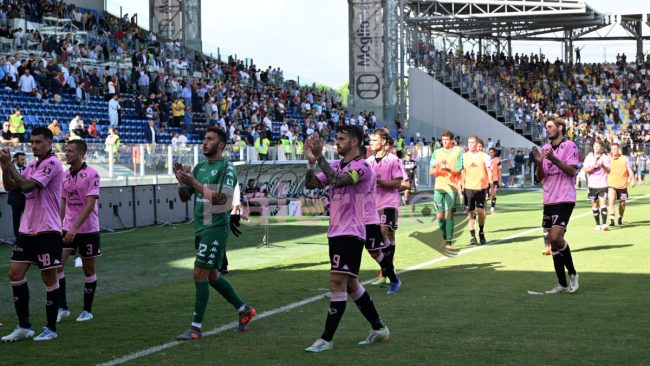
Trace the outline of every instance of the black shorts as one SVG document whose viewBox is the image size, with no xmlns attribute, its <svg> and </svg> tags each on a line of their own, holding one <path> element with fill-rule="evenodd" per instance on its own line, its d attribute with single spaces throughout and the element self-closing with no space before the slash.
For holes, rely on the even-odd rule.
<svg viewBox="0 0 650 366">
<path fill-rule="evenodd" d="M 46 270 L 61 267 L 62 243 L 62 237 L 60 233 L 52 232 L 50 233 L 42 233 L 34 235 L 27 235 L 20 233 L 14 246 L 11 258 L 12 262 L 36 264 L 42 270 Z"/>
<path fill-rule="evenodd" d="M 465 193 L 468 199 L 468 207 L 469 211 L 473 211 L 478 208 L 479 209 L 484 209 L 486 200 L 486 190 L 480 189 L 482 190 L 474 190 L 466 189 Z"/>
<path fill-rule="evenodd" d="M 389 242 L 384 238 L 379 224 L 371 224 L 366 226 L 366 237 L 365 246 L 366 250 L 370 252 L 384 249 L 389 246 Z"/>
<path fill-rule="evenodd" d="M 76 254 L 82 257 L 87 258 L 97 257 L 102 255 L 100 247 L 100 233 L 78 233 L 75 237 L 72 243 L 68 244 L 68 243 L 63 242 L 63 250 L 72 252 L 70 254 Z M 63 233 L 64 238 L 67 232 L 65 230 Z"/>
<path fill-rule="evenodd" d="M 592 201 L 596 201 L 599 198 L 607 199 L 608 197 L 608 188 L 589 188 L 588 191 L 588 200 Z"/>
<path fill-rule="evenodd" d="M 358 277 L 364 245 L 364 241 L 359 238 L 351 236 L 339 236 L 337 237 L 328 238 L 329 248 L 329 253 L 331 264 L 330 272 L 347 274 L 353 277 Z"/>
<path fill-rule="evenodd" d="M 575 203 L 558 203 L 560 204 L 544 205 L 543 212 L 543 220 L 542 227 L 548 229 L 552 227 L 561 227 L 565 229 L 567 228 L 572 212 L 575 206 Z"/>
<path fill-rule="evenodd" d="M 378 210 L 378 215 L 379 213 L 381 225 L 388 226 L 390 230 L 396 230 L 398 227 L 398 214 L 396 208 L 384 208 Z"/>
<path fill-rule="evenodd" d="M 615 199 L 623 202 L 628 200 L 628 193 L 627 188 L 619 189 L 609 187 L 615 191 Z"/>
</svg>

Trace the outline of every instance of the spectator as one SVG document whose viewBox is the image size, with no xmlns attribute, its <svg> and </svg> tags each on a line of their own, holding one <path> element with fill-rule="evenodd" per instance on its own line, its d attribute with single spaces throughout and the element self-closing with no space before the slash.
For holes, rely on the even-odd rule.
<svg viewBox="0 0 650 366">
<path fill-rule="evenodd" d="M 117 156 L 120 143 L 119 134 L 118 130 L 114 128 L 109 128 L 108 133 L 109 133 L 105 141 L 105 149 L 106 153 L 110 155 Z"/>
<path fill-rule="evenodd" d="M 177 142 L 179 151 L 183 152 L 187 151 L 187 146 L 188 140 L 186 134 L 186 130 L 182 130 L 180 134 L 177 139 Z"/>
<path fill-rule="evenodd" d="M 24 142 L 25 127 L 25 123 L 23 117 L 19 108 L 15 108 L 14 113 L 9 117 L 10 131 L 13 136 L 17 137 L 20 142 Z"/>
<path fill-rule="evenodd" d="M 74 118 L 70 121 L 68 126 L 69 128 L 69 132 L 71 133 L 78 128 L 78 125 L 81 120 L 81 118 L 79 114 L 76 114 Z"/>
<path fill-rule="evenodd" d="M 25 207 L 25 203 L 26 199 L 24 193 L 20 189 L 16 189 L 9 192 L 8 195 L 8 204 L 12 207 L 13 229 L 15 240 L 17 240 L 18 236 L 21 217 Z M 16 152 L 13 157 L 13 161 L 16 171 L 21 174 L 24 172 L 25 168 L 26 158 L 25 153 L 21 152 Z"/>
<path fill-rule="evenodd" d="M 62 139 L 61 131 L 59 123 L 57 119 L 53 119 L 50 125 L 48 125 L 48 130 L 49 128 L 51 132 L 52 131 L 54 137 L 54 141 L 61 141 Z"/>
<path fill-rule="evenodd" d="M 79 121 L 74 129 L 71 129 L 71 137 L 75 137 L 79 139 L 82 139 L 86 137 L 86 133 L 83 120 L 79 120 Z"/>
<path fill-rule="evenodd" d="M 185 106 L 184 102 L 182 98 L 177 98 L 175 102 L 172 105 L 173 127 L 178 127 L 180 126 L 182 121 L 184 121 L 185 110 Z"/>
<path fill-rule="evenodd" d="M 2 131 L 0 135 L 0 143 L 3 144 L 9 144 L 16 145 L 19 143 L 19 139 L 13 135 L 10 131 L 10 127 L 9 122 L 4 122 L 3 125 Z"/>
<path fill-rule="evenodd" d="M 511 186 L 514 186 L 516 182 L 516 169 L 515 160 L 516 152 L 514 148 L 511 148 L 510 152 L 507 158 L 508 164 L 509 174 L 509 178 Z"/>
<path fill-rule="evenodd" d="M 187 130 L 191 130 L 192 123 L 193 113 L 190 108 L 190 106 L 186 106 L 185 109 L 184 117 L 184 121 L 185 129 Z"/>
<path fill-rule="evenodd" d="M 99 132 L 97 128 L 97 121 L 94 117 L 91 121 L 89 126 L 87 130 L 87 136 L 90 138 L 99 138 L 100 136 Z"/>
<path fill-rule="evenodd" d="M 147 144 L 147 153 L 149 154 L 155 150 L 155 146 L 159 141 L 160 137 L 160 133 L 156 127 L 154 120 L 149 120 L 147 126 L 144 130 L 145 140 Z"/>
<path fill-rule="evenodd" d="M 269 160 L 268 154 L 270 145 L 270 141 L 269 140 L 266 136 L 266 132 L 261 132 L 259 136 L 255 141 L 254 145 L 257 152 L 259 156 L 259 159 L 263 161 L 265 160 Z"/>
<path fill-rule="evenodd" d="M 20 77 L 19 86 L 21 93 L 32 96 L 37 87 L 36 82 L 34 78 L 30 73 L 30 69 L 26 68 L 23 75 Z"/>
<path fill-rule="evenodd" d="M 118 126 L 119 116 L 119 112 L 121 108 L 120 104 L 118 101 L 118 96 L 114 95 L 112 99 L 109 101 L 108 105 L 109 123 L 111 127 L 116 127 Z"/>
</svg>

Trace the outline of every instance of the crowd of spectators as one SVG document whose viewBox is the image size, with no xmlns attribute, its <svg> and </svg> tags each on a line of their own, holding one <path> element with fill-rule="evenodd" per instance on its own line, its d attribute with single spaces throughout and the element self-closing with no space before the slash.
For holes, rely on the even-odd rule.
<svg viewBox="0 0 650 366">
<path fill-rule="evenodd" d="M 650 59 L 640 59 L 629 63 L 625 54 L 618 54 L 614 63 L 570 63 L 557 60 L 551 62 L 542 55 L 532 55 L 519 54 L 509 57 L 504 54 L 476 54 L 472 51 L 464 54 L 460 51 L 445 53 L 421 42 L 414 51 L 414 56 L 420 66 L 431 67 L 436 63 L 444 63 L 448 70 L 453 70 L 469 82 L 472 88 L 481 92 L 490 93 L 505 112 L 513 117 L 515 125 L 527 125 L 534 131 L 533 136 L 541 141 L 545 138 L 544 121 L 553 114 L 566 118 L 569 138 L 584 147 L 590 146 L 598 139 L 606 145 L 616 142 L 620 144 L 626 154 L 650 149 L 650 124 L 647 117 L 650 112 Z"/>
<path fill-rule="evenodd" d="M 35 1 L 17 0 L 0 8 L 0 26 L 3 36 L 14 40 L 13 51 L 0 59 L 0 87 L 9 88 L 47 103 L 72 97 L 81 106 L 94 96 L 107 100 L 105 117 L 95 121 L 74 123 L 83 127 L 54 134 L 63 139 L 107 135 L 109 126 L 115 135 L 122 124 L 124 109 L 133 110 L 137 120 L 153 121 L 156 131 L 179 135 L 181 128 L 191 134 L 208 125 L 220 126 L 226 131 L 232 144 L 258 147 L 257 152 L 264 155 L 270 144 L 288 145 L 299 152 L 303 139 L 317 130 L 326 141 L 332 141 L 338 127 L 345 124 L 359 124 L 368 132 L 379 126 L 374 113 L 365 111 L 356 115 L 347 112 L 339 95 L 333 90 L 301 87 L 291 80 L 285 80 L 283 70 L 278 67 L 261 68 L 251 62 L 229 57 L 225 60 L 211 58 L 185 49 L 179 41 L 160 41 L 155 33 L 142 30 L 131 16 L 119 18 L 79 8 L 74 5 L 45 0 Z M 11 28 L 12 20 L 18 18 L 38 23 L 45 17 L 68 18 L 74 26 L 88 32 L 85 40 L 79 39 L 74 30 L 58 35 L 47 35 Z M 147 122 L 142 122 L 142 140 L 149 128 Z M 60 121 L 52 120 L 50 126 L 55 130 Z"/>
</svg>

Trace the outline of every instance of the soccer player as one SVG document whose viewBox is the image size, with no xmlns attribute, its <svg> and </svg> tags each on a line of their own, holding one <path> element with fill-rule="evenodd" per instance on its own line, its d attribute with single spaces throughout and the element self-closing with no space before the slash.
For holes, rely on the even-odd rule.
<svg viewBox="0 0 650 366">
<path fill-rule="evenodd" d="M 174 164 L 174 171 L 179 184 L 178 194 L 182 202 L 186 202 L 194 195 L 195 248 L 196 256 L 194 265 L 195 297 L 194 316 L 190 327 L 176 338 L 177 341 L 188 341 L 200 339 L 202 335 L 202 324 L 209 297 L 209 287 L 211 286 L 237 310 L 239 317 L 239 332 L 247 330 L 248 324 L 256 314 L 255 310 L 244 302 L 227 279 L 220 275 L 219 271 L 227 243 L 234 188 L 237 183 L 237 173 L 233 165 L 222 156 L 227 140 L 225 132 L 217 127 L 208 127 L 204 136 L 203 153 L 208 160 L 196 165 L 191 172 L 179 163 Z"/>
<path fill-rule="evenodd" d="M 417 173 L 417 165 L 415 161 L 411 158 L 411 154 L 409 151 L 405 156 L 403 163 L 404 169 L 406 174 L 404 178 L 408 183 L 406 188 L 403 192 L 403 200 L 404 204 L 408 204 L 410 194 L 416 191 L 417 187 L 417 183 L 416 179 Z"/>
<path fill-rule="evenodd" d="M 468 198 L 468 213 L 470 232 L 471 236 L 470 245 L 477 245 L 475 225 L 476 225 L 475 212 L 477 213 L 479 225 L 479 236 L 480 244 L 487 244 L 484 232 L 486 213 L 485 209 L 486 193 L 488 189 L 489 182 L 492 181 L 491 172 L 491 159 L 483 152 L 478 149 L 479 138 L 475 136 L 470 136 L 468 140 L 469 151 L 464 154 L 462 159 L 463 163 L 463 168 L 461 174 L 461 186 Z"/>
<path fill-rule="evenodd" d="M 358 281 L 358 277 L 366 234 L 365 202 L 372 199 L 372 186 L 377 184 L 372 179 L 371 167 L 360 153 L 360 146 L 363 140 L 363 131 L 359 126 L 346 125 L 341 127 L 336 137 L 337 152 L 343 158 L 328 165 L 322 155 L 323 143 L 317 134 L 310 136 L 304 146 L 304 152 L 309 164 L 306 179 L 306 188 L 313 189 L 330 186 L 330 219 L 328 233 L 329 254 L 331 263 L 329 282 L 331 297 L 323 334 L 305 351 L 310 352 L 321 352 L 333 349 L 333 337 L 345 311 L 348 296 L 352 298 L 360 311 L 373 328 L 367 337 L 358 344 L 365 345 L 388 339 L 389 331 L 379 315 L 369 294 Z M 317 162 L 322 171 L 319 175 L 314 172 L 313 165 Z"/>
<path fill-rule="evenodd" d="M 495 209 L 497 197 L 497 189 L 502 187 L 502 168 L 500 160 L 496 153 L 496 149 L 490 147 L 489 151 L 489 155 L 491 159 L 491 165 L 492 173 L 491 171 L 492 179 L 492 185 L 490 190 L 491 206 L 490 210 L 491 214 L 495 214 Z"/>
<path fill-rule="evenodd" d="M 608 175 L 610 171 L 610 161 L 608 156 L 603 153 L 602 145 L 600 141 L 595 141 L 593 145 L 593 152 L 589 153 L 585 159 L 583 165 L 587 177 L 588 189 L 588 199 L 592 201 L 592 211 L 596 225 L 594 228 L 595 231 L 601 230 L 608 231 L 607 223 L 608 187 Z"/>
<path fill-rule="evenodd" d="M 462 159 L 463 153 L 462 149 L 457 146 L 453 146 L 454 134 L 449 131 L 444 131 L 441 137 L 442 147 L 435 150 L 431 160 L 429 174 L 435 176 L 434 195 L 434 205 L 436 212 L 436 217 L 443 239 L 443 245 L 445 250 L 452 250 L 452 245 L 454 229 L 454 215 L 458 192 L 458 185 L 461 179 Z"/>
<path fill-rule="evenodd" d="M 610 220 L 610 226 L 615 226 L 615 201 L 619 200 L 619 210 L 618 225 L 622 225 L 625 208 L 625 203 L 628 198 L 628 194 L 627 189 L 630 181 L 633 188 L 635 185 L 635 176 L 630 162 L 627 156 L 621 154 L 620 144 L 614 143 L 610 145 L 611 160 L 610 158 L 610 171 L 608 177 L 608 185 L 609 189 L 608 193 Z"/>
<path fill-rule="evenodd" d="M 100 247 L 100 229 L 97 202 L 100 192 L 100 177 L 97 171 L 84 162 L 84 158 L 87 151 L 87 144 L 82 140 L 73 140 L 67 143 L 66 154 L 66 162 L 70 165 L 70 169 L 64 173 L 61 218 L 63 222 L 63 248 L 61 266 L 56 270 L 60 288 L 60 303 L 57 318 L 57 322 L 71 315 L 67 304 L 64 266 L 70 254 L 76 253 L 81 257 L 82 267 L 85 277 L 83 310 L 75 320 L 79 322 L 87 321 L 93 319 L 92 306 L 96 290 L 97 282 L 95 267 L 95 258 L 102 255 Z"/>
<path fill-rule="evenodd" d="M 60 207 L 63 177 L 63 167 L 52 151 L 53 134 L 48 128 L 34 128 L 31 133 L 31 149 L 37 159 L 30 162 L 22 175 L 18 173 L 12 163 L 9 148 L 0 149 L 0 165 L 2 169 L 4 187 L 9 191 L 19 189 L 26 195 L 26 204 L 19 230 L 19 235 L 13 249 L 8 275 L 12 286 L 14 305 L 20 323 L 12 333 L 2 338 L 3 342 L 11 342 L 32 337 L 34 336 L 29 313 L 29 291 L 26 274 L 32 264 L 36 264 L 41 271 L 41 277 L 46 289 L 46 314 L 47 324 L 42 333 L 35 337 L 34 341 L 47 341 L 57 338 L 56 321 L 60 298 L 56 270 L 61 264 L 62 240 L 61 231 Z"/>
<path fill-rule="evenodd" d="M 392 139 L 386 129 L 376 129 L 371 133 L 370 140 L 370 148 L 375 153 L 366 160 L 376 175 L 376 191 L 374 195 L 375 204 L 378 210 L 380 218 L 382 234 L 390 243 L 390 248 L 385 252 L 392 262 L 393 260 L 396 248 L 395 239 L 395 232 L 398 226 L 398 215 L 400 203 L 400 196 L 399 191 L 403 178 L 403 171 L 401 162 L 397 156 L 391 153 Z M 387 277 L 383 274 L 372 284 L 379 285 L 386 283 L 386 279 L 390 280 L 389 293 L 393 295 L 397 293 L 401 285 L 401 281 L 393 282 L 397 278 L 391 279 Z"/>
<path fill-rule="evenodd" d="M 576 200 L 575 180 L 577 175 L 578 153 L 577 146 L 571 141 L 564 138 L 567 124 L 560 118 L 555 116 L 546 122 L 546 129 L 550 142 L 544 145 L 541 152 L 533 146 L 533 152 L 537 165 L 536 173 L 539 180 L 543 182 L 543 225 L 545 241 L 550 242 L 555 271 L 558 279 L 558 284 L 546 293 L 551 294 L 568 292 L 573 293 L 579 289 L 579 277 L 574 266 L 570 248 L 564 237 Z M 565 266 L 570 276 L 570 283 L 567 282 Z"/>
</svg>

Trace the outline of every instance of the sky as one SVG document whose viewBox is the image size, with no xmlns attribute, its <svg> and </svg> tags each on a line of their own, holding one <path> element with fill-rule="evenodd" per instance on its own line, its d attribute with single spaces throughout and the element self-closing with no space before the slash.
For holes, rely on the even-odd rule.
<svg viewBox="0 0 650 366">
<path fill-rule="evenodd" d="M 299 76 L 301 81 L 317 82 L 338 88 L 348 81 L 348 23 L 347 0 L 202 0 L 202 34 L 204 51 L 216 55 L 218 46 L 222 55 L 236 54 L 240 59 L 252 58 L 258 67 L 279 66 L 285 71 L 285 78 L 295 78 Z M 582 48 L 581 55 L 584 62 L 613 61 L 617 52 L 625 52 L 629 57 L 635 54 L 635 42 L 611 42 L 605 45 L 601 42 L 575 43 Z M 650 13 L 650 0 L 586 0 L 588 5 L 600 12 L 622 14 L 646 12 Z M 148 0 L 107 0 L 108 10 L 118 15 L 121 5 L 124 13 L 138 13 L 140 22 L 148 28 Z M 548 42 L 539 43 L 525 42 L 519 43 L 513 42 L 513 52 L 539 52 L 539 48 L 552 61 L 562 53 L 560 43 Z M 650 42 L 643 42 L 646 52 L 650 51 Z M 650 28 L 644 27 L 644 33 L 650 35 Z"/>
</svg>

